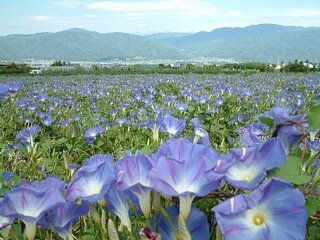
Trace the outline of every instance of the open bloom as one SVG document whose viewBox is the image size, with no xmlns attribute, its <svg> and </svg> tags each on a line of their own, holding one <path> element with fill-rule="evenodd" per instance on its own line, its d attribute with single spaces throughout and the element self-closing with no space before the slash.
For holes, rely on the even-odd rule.
<svg viewBox="0 0 320 240">
<path fill-rule="evenodd" d="M 68 202 L 60 204 L 55 208 L 46 216 L 46 220 L 48 224 L 53 226 L 54 228 L 63 239 L 73 239 L 72 234 L 72 225 L 76 223 L 78 221 L 79 217 L 85 215 L 89 210 L 88 206 L 85 202 L 80 205 L 73 203 L 69 203 Z"/>
<path fill-rule="evenodd" d="M 279 107 L 274 107 L 269 111 L 264 114 L 265 115 L 274 119 L 275 125 L 282 126 L 278 129 L 277 133 L 277 137 L 281 142 L 287 154 L 289 154 L 291 149 L 297 147 L 301 141 L 303 139 L 304 135 L 302 128 L 306 129 L 308 128 L 308 124 L 303 115 L 292 116 L 288 113 L 286 109 Z M 299 124 L 295 124 L 292 122 L 296 122 L 296 123 L 300 122 L 300 126 Z M 290 123 L 288 124 L 285 123 Z"/>
<path fill-rule="evenodd" d="M 90 158 L 86 160 L 81 168 L 76 172 L 67 188 L 66 193 L 66 199 L 69 201 L 73 201 L 79 198 L 88 202 L 93 203 L 103 198 L 109 188 L 112 181 L 116 179 L 116 175 L 113 162 L 113 159 L 111 155 L 95 155 Z"/>
<path fill-rule="evenodd" d="M 40 119 L 43 125 L 48 126 L 50 126 L 52 122 L 53 118 L 54 117 L 50 114 L 41 112 L 37 112 L 36 114 Z"/>
<path fill-rule="evenodd" d="M 120 159 L 117 163 L 118 174 L 117 185 L 120 191 L 127 190 L 131 192 L 137 196 L 141 210 L 142 210 L 146 218 L 148 218 L 150 213 L 151 190 L 153 186 L 153 184 L 147 175 L 153 166 L 153 162 L 152 162 L 151 158 L 141 153 L 138 153 L 134 156 L 125 156 Z"/>
<path fill-rule="evenodd" d="M 211 144 L 209 138 L 208 132 L 203 128 L 198 118 L 194 118 L 189 121 L 193 124 L 194 130 L 195 135 L 193 139 L 193 143 L 204 144 L 202 145 L 210 146 Z"/>
<path fill-rule="evenodd" d="M 154 157 L 156 162 L 154 166 L 148 174 L 154 185 L 154 189 L 166 196 L 178 196 L 180 200 L 180 210 L 183 216 L 184 220 L 186 220 L 190 210 L 192 202 L 195 196 L 204 196 L 214 189 L 219 188 L 221 175 L 215 172 L 214 169 L 218 163 L 219 154 L 212 148 L 197 144 L 193 144 L 186 139 L 171 139 L 162 145 Z"/>
<path fill-rule="evenodd" d="M 127 195 L 127 191 L 118 191 L 116 183 L 116 181 L 114 181 L 111 185 L 107 192 L 105 196 L 107 210 L 118 216 L 121 221 L 122 225 L 127 227 L 130 232 L 132 231 L 131 222 L 129 216 L 129 203 L 128 205 L 129 196 Z"/>
<path fill-rule="evenodd" d="M 152 120 L 149 121 L 146 125 L 148 128 L 152 130 L 153 136 L 153 140 L 154 142 L 158 142 L 159 140 L 159 131 L 161 124 L 163 120 L 163 116 L 160 112 L 157 116 L 157 117 L 154 121 Z"/>
<path fill-rule="evenodd" d="M 104 132 L 106 129 L 105 127 L 101 126 L 96 126 L 94 127 L 89 129 L 85 131 L 85 139 L 88 144 L 93 144 L 95 141 L 97 136 Z"/>
<path fill-rule="evenodd" d="M 15 82 L 8 82 L 7 84 L 9 92 L 10 93 L 14 94 L 20 91 L 24 86 L 24 84 L 23 83 L 18 81 L 13 81 Z"/>
<path fill-rule="evenodd" d="M 61 191 L 65 189 L 66 184 L 65 182 L 56 177 L 49 177 L 45 179 L 40 181 L 35 181 L 22 180 L 17 187 L 20 188 L 21 188 L 29 189 L 36 192 L 44 192 L 52 189 L 56 189 Z"/>
<path fill-rule="evenodd" d="M 163 132 L 168 133 L 172 136 L 177 136 L 183 131 L 186 126 L 186 124 L 185 120 L 181 120 L 170 115 L 169 115 L 165 117 L 164 118 L 161 124 L 160 130 Z"/>
<path fill-rule="evenodd" d="M 30 146 L 29 145 L 33 146 L 34 144 L 34 139 L 33 139 L 35 134 L 41 131 L 41 128 L 37 125 L 33 125 L 33 126 L 26 128 L 22 130 L 17 133 L 16 137 L 19 141 L 22 144 L 26 146 Z"/>
<path fill-rule="evenodd" d="M 276 179 L 272 179 L 260 186 L 248 195 L 239 195 L 223 202 L 212 209 L 215 212 L 218 225 L 223 235 L 225 240 L 236 240 L 240 239 L 253 240 L 261 239 L 270 240 L 278 239 L 285 240 L 293 240 L 304 239 L 306 232 L 306 227 L 307 215 L 305 207 L 305 200 L 303 194 L 289 183 Z"/>
<path fill-rule="evenodd" d="M 260 143 L 247 147 L 240 149 L 235 149 L 231 150 L 231 153 L 236 159 L 232 166 L 225 172 L 225 180 L 235 187 L 242 189 L 251 190 L 258 186 L 261 181 L 266 177 L 266 171 L 276 167 L 279 167 L 286 162 L 286 155 L 282 145 L 279 140 L 275 139 L 271 139 L 263 143 Z"/>
<path fill-rule="evenodd" d="M 7 192 L 3 201 L 2 208 L 2 215 L 11 218 L 19 218 L 24 222 L 26 226 L 25 231 L 25 235 L 28 240 L 34 239 L 36 230 L 36 225 L 40 218 L 48 211 L 60 204 L 66 202 L 58 189 L 53 189 L 41 191 L 35 191 L 29 188 L 17 187 Z"/>
<path fill-rule="evenodd" d="M 159 214 L 152 218 L 150 222 L 151 228 L 155 228 L 156 223 L 159 223 L 158 231 L 160 235 L 162 240 L 168 240 L 177 239 L 177 229 L 179 228 L 178 223 L 179 207 L 172 206 L 165 209 L 169 216 L 169 218 L 163 216 Z M 209 226 L 206 217 L 200 210 L 195 207 L 192 207 L 190 213 L 190 214 L 185 222 L 187 229 L 186 229 L 189 233 L 192 239 L 196 239 L 203 240 L 210 238 Z"/>
<path fill-rule="evenodd" d="M 0 83 L 0 96 L 4 95 L 9 91 L 9 87 L 5 84 Z"/>
<path fill-rule="evenodd" d="M 0 213 L 0 229 L 2 229 L 8 226 L 9 225 L 11 225 L 14 221 L 14 217 L 6 217 L 2 215 L 1 210 Z M 0 210 L 2 205 L 4 199 L 2 198 L 0 198 Z"/>
</svg>

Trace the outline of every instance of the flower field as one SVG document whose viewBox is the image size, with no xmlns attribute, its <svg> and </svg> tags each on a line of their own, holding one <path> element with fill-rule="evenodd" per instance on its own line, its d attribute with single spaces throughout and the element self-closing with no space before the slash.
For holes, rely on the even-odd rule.
<svg viewBox="0 0 320 240">
<path fill-rule="evenodd" d="M 0 233 L 3 239 L 102 239 L 203 240 L 207 239 L 226 240 L 253 240 L 266 239 L 271 240 L 320 239 L 320 74 L 303 74 L 262 73 L 251 75 L 209 75 L 203 74 L 159 75 L 155 74 L 135 75 L 98 75 L 7 77 L 0 77 Z"/>
</svg>

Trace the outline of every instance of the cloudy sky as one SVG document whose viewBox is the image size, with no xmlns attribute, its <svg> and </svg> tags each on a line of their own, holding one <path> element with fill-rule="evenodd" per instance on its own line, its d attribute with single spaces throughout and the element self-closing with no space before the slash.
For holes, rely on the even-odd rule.
<svg viewBox="0 0 320 240">
<path fill-rule="evenodd" d="M 209 31 L 221 27 L 241 27 L 253 24 L 266 23 L 301 26 L 320 26 L 320 0 L 314 0 L 197 0 L 155 0 L 151 1 L 143 0 L 84 1 L 80 0 L 0 0 L 0 35 L 19 33 L 54 32 L 76 27 L 101 32 L 125 32 L 143 34 L 159 32 L 186 32 Z"/>
</svg>

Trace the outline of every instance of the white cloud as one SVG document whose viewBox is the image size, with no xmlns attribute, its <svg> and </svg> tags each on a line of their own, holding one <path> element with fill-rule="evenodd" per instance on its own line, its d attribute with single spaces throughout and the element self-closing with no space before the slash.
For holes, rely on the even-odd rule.
<svg viewBox="0 0 320 240">
<path fill-rule="evenodd" d="M 242 11 L 236 10 L 230 10 L 232 11 L 228 11 L 226 14 L 226 16 L 231 17 L 238 17 L 242 15 L 244 13 Z"/>
<path fill-rule="evenodd" d="M 62 0 L 58 1 L 55 1 L 51 2 L 54 7 L 63 9 L 74 8 L 78 7 L 79 6 L 84 5 L 84 3 L 80 1 L 74 0 Z"/>
<path fill-rule="evenodd" d="M 85 14 L 85 17 L 89 19 L 97 19 L 97 15 L 93 14 Z"/>
<path fill-rule="evenodd" d="M 143 14 L 158 13 L 162 13 L 168 15 L 170 12 L 170 15 L 199 16 L 217 13 L 217 9 L 211 4 L 207 2 L 199 0 L 159 0 L 155 1 L 146 1 L 128 2 L 120 1 L 114 2 L 108 1 L 98 2 L 94 2 L 87 5 L 88 8 L 98 10 L 104 10 L 112 12 L 120 13 L 129 14 L 135 13 L 137 17 L 137 13 Z"/>
<path fill-rule="evenodd" d="M 292 10 L 287 13 L 287 16 L 292 17 L 320 17 L 320 9 L 295 9 L 297 10 Z"/>
<path fill-rule="evenodd" d="M 37 16 L 30 16 L 29 19 L 33 21 L 46 21 L 51 20 L 54 18 L 51 16 L 43 15 L 39 15 Z"/>
</svg>

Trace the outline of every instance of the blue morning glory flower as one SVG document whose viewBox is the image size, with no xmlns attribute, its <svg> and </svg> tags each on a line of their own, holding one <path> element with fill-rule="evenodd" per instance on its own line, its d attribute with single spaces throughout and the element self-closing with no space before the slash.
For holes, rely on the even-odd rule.
<svg viewBox="0 0 320 240">
<path fill-rule="evenodd" d="M 0 96 L 2 96 L 6 94 L 9 90 L 9 87 L 5 84 L 0 83 Z"/>
<path fill-rule="evenodd" d="M 95 141 L 97 136 L 104 132 L 106 130 L 105 127 L 101 126 L 96 126 L 94 127 L 89 129 L 85 131 L 85 139 L 88 144 L 93 144 Z"/>
<path fill-rule="evenodd" d="M 169 216 L 169 219 L 159 214 L 150 220 L 151 224 L 150 224 L 152 228 L 156 228 L 156 225 L 159 224 L 158 231 L 160 235 L 162 240 L 175 240 L 180 238 L 177 238 L 178 223 L 177 219 L 179 214 L 179 207 L 172 206 L 165 209 Z M 187 229 L 192 239 L 206 240 L 210 238 L 210 234 L 209 227 L 206 216 L 198 209 L 196 207 L 192 207 L 189 215 L 186 222 Z"/>
<path fill-rule="evenodd" d="M 54 117 L 50 114 L 41 112 L 37 112 L 36 114 L 40 119 L 43 125 L 48 126 L 50 126 L 52 122 L 53 118 Z"/>
<path fill-rule="evenodd" d="M 214 149 L 206 146 L 191 143 L 186 139 L 171 139 L 162 145 L 158 151 L 154 154 L 155 163 L 148 175 L 154 184 L 154 189 L 166 196 L 177 196 L 180 200 L 180 210 L 185 221 L 189 213 L 193 199 L 197 196 L 204 196 L 214 189 L 218 188 L 220 184 L 221 175 L 215 172 L 214 169 L 218 162 L 219 156 Z"/>
<path fill-rule="evenodd" d="M 170 115 L 166 116 L 165 116 L 161 124 L 160 130 L 163 132 L 168 133 L 172 136 L 178 136 L 183 131 L 186 126 L 186 124 L 185 120 L 181 120 Z"/>
<path fill-rule="evenodd" d="M 121 221 L 122 225 L 127 227 L 130 232 L 132 231 L 131 222 L 129 216 L 129 203 L 128 205 L 129 196 L 127 195 L 127 191 L 121 191 L 117 188 L 116 181 L 114 181 L 111 185 L 107 192 L 105 196 L 106 202 L 106 206 L 108 210 L 109 211 L 114 214 L 118 216 Z"/>
<path fill-rule="evenodd" d="M 21 90 L 24 86 L 24 84 L 20 82 L 16 81 L 14 82 L 8 82 L 7 84 L 9 92 L 9 93 L 13 93 L 14 94 Z"/>
<path fill-rule="evenodd" d="M 21 188 L 29 189 L 36 192 L 44 192 L 52 189 L 56 189 L 62 191 L 65 189 L 66 185 L 66 183 L 58 178 L 56 177 L 49 177 L 45 179 L 40 181 L 33 180 L 35 181 L 22 180 L 16 187 Z"/>
<path fill-rule="evenodd" d="M 150 171 L 153 166 L 153 162 L 150 157 L 145 155 L 141 153 L 137 153 L 136 155 L 132 156 L 127 155 L 119 159 L 117 163 L 118 177 L 117 181 L 117 185 L 120 191 L 127 190 L 133 193 L 138 198 L 140 207 L 146 218 L 149 218 L 150 213 L 151 191 L 153 187 L 153 183 L 147 175 Z"/>
<path fill-rule="evenodd" d="M 266 171 L 276 167 L 279 167 L 286 162 L 287 158 L 284 150 L 281 143 L 278 139 L 271 139 L 263 143 L 260 143 L 247 147 L 240 149 L 232 149 L 231 154 L 235 157 L 235 161 L 231 167 L 224 173 L 226 181 L 232 185 L 237 188 L 244 189 L 248 190 L 253 189 L 258 186 L 261 181 L 266 177 Z"/>
<path fill-rule="evenodd" d="M 53 226 L 57 233 L 64 239 L 73 239 L 72 232 L 72 225 L 76 223 L 80 217 L 88 213 L 89 209 L 87 204 L 86 203 L 78 204 L 66 202 L 67 203 L 64 203 L 60 204 L 49 212 L 47 216 L 45 216 L 45 220 L 47 221 L 48 225 Z"/>
<path fill-rule="evenodd" d="M 113 162 L 113 159 L 111 155 L 95 155 L 85 161 L 83 165 L 74 175 L 66 190 L 66 199 L 69 201 L 74 201 L 79 198 L 89 202 L 94 203 L 103 198 L 109 188 L 112 181 L 116 179 L 116 174 Z"/>
<path fill-rule="evenodd" d="M 278 239 L 285 240 L 294 240 L 304 239 L 306 234 L 306 229 L 307 213 L 305 207 L 305 200 L 303 194 L 289 183 L 276 179 L 271 179 L 260 186 L 248 195 L 239 195 L 225 201 L 211 209 L 215 212 L 218 225 L 225 240 L 236 240 L 240 239 L 253 240 L 261 239 L 270 240 Z"/>
<path fill-rule="evenodd" d="M 22 130 L 17 133 L 16 137 L 19 141 L 22 144 L 26 146 L 30 146 L 29 145 L 33 146 L 34 144 L 34 139 L 33 139 L 35 134 L 41 131 L 41 128 L 37 125 L 33 125 L 33 126 L 26 128 Z"/>
<path fill-rule="evenodd" d="M 22 220 L 26 225 L 25 234 L 27 239 L 34 239 L 36 228 L 36 224 L 41 217 L 48 211 L 60 204 L 65 202 L 65 200 L 58 189 L 52 189 L 45 191 L 34 191 L 31 189 L 20 187 L 16 187 L 6 193 L 3 201 L 2 208 L 2 212 L 3 216 L 8 217 L 18 218 Z"/>
<path fill-rule="evenodd" d="M 14 217 L 7 217 L 2 215 L 1 211 L 4 198 L 0 198 L 0 229 L 2 229 L 8 226 L 9 225 L 11 225 L 14 221 Z"/>
</svg>

